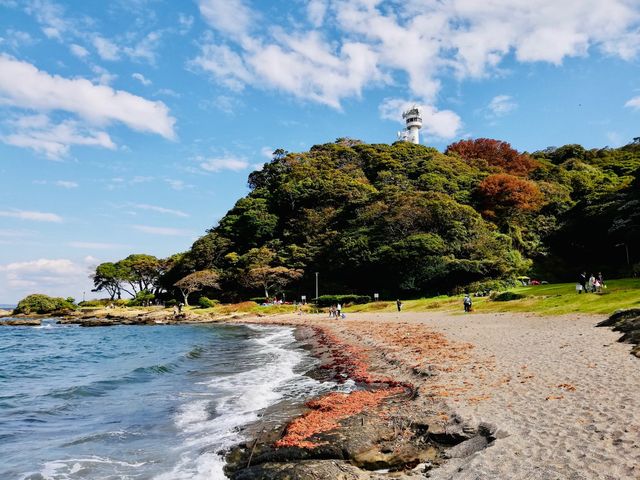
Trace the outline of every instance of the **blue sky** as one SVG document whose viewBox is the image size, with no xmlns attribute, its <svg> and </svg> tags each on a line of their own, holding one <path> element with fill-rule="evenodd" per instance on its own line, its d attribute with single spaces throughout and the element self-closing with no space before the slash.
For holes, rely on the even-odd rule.
<svg viewBox="0 0 640 480">
<path fill-rule="evenodd" d="M 298 151 L 345 136 L 376 143 L 394 142 L 403 106 L 414 102 L 423 106 L 422 142 L 440 149 L 463 137 L 488 137 L 506 140 L 521 151 L 571 143 L 594 147 L 623 145 L 640 134 L 640 4 L 635 0 L 493 0 L 407 0 L 403 2 L 367 0 L 296 0 L 286 1 L 214 0 L 115 0 L 108 2 L 33 0 L 0 0 L 0 303 L 11 303 L 32 292 L 91 298 L 89 272 L 99 262 L 120 259 L 132 252 L 166 256 L 185 249 L 247 192 L 246 175 L 269 159 L 274 148 Z"/>
</svg>

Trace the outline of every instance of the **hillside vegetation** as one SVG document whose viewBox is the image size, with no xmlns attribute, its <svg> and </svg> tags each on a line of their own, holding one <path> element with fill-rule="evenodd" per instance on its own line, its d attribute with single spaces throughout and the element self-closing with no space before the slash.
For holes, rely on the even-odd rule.
<svg viewBox="0 0 640 480">
<path fill-rule="evenodd" d="M 181 298 L 174 284 L 193 272 L 206 271 L 216 275 L 216 289 L 195 285 L 194 292 L 227 301 L 285 294 L 288 299 L 315 296 L 315 272 L 319 272 L 320 294 L 346 293 L 410 297 L 445 294 L 466 289 L 504 289 L 520 274 L 551 281 L 574 280 L 579 270 L 602 271 L 609 278 L 630 273 L 640 242 L 640 142 L 621 147 L 587 150 L 575 144 L 528 154 L 515 151 L 507 143 L 489 139 L 465 140 L 453 144 L 443 153 L 428 147 L 399 141 L 393 145 L 367 144 L 343 138 L 333 143 L 314 146 L 308 152 L 292 153 L 277 150 L 272 161 L 249 175 L 250 194 L 238 200 L 233 208 L 185 252 L 163 260 L 146 255 L 133 255 L 122 261 L 99 265 L 95 279 L 97 290 L 106 290 L 112 298 L 127 290 L 134 295 L 143 290 L 155 296 Z"/>
</svg>

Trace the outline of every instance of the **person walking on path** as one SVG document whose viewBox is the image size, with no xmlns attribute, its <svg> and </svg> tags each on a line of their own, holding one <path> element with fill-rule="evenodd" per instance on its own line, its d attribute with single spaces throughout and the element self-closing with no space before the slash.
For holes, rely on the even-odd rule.
<svg viewBox="0 0 640 480">
<path fill-rule="evenodd" d="M 402 301 L 401 303 L 400 299 L 397 299 L 396 303 L 398 312 L 400 312 L 402 308 Z"/>
<path fill-rule="evenodd" d="M 467 293 L 463 299 L 464 311 L 468 313 L 469 312 L 471 312 L 472 302 L 472 300 L 469 294 Z"/>
</svg>

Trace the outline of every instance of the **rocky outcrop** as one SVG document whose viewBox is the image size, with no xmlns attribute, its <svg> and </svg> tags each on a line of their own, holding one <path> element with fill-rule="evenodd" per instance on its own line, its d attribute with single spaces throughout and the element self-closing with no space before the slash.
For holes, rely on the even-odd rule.
<svg viewBox="0 0 640 480">
<path fill-rule="evenodd" d="M 455 417 L 443 424 L 437 424 L 434 419 L 432 428 L 422 421 L 416 421 L 416 413 L 411 400 L 407 399 L 405 404 L 401 402 L 394 405 L 387 403 L 379 408 L 356 415 L 341 422 L 339 427 L 329 432 L 316 435 L 310 439 L 316 446 L 312 448 L 284 447 L 275 448 L 276 440 L 284 434 L 284 428 L 276 429 L 258 435 L 257 439 L 238 446 L 230 451 L 227 456 L 226 474 L 233 480 L 251 480 L 342 479 L 346 480 L 403 478 L 407 479 L 424 478 L 425 473 L 438 465 L 447 458 L 464 458 L 491 445 L 495 438 L 495 427 L 485 424 L 473 427 L 465 424 Z M 411 418 L 401 415 L 401 411 L 410 412 Z M 430 420 L 426 414 L 422 420 Z"/>
<path fill-rule="evenodd" d="M 19 318 L 21 319 L 15 319 L 0 321 L 0 326 L 37 326 L 41 325 L 41 320 L 35 319 Z"/>
<path fill-rule="evenodd" d="M 632 308 L 634 309 L 621 310 L 616 312 L 607 319 L 596 325 L 599 327 L 613 327 L 614 331 L 622 332 L 623 334 L 619 340 L 621 342 L 631 343 L 635 345 L 632 350 L 631 353 L 640 358 L 640 308 Z"/>
</svg>

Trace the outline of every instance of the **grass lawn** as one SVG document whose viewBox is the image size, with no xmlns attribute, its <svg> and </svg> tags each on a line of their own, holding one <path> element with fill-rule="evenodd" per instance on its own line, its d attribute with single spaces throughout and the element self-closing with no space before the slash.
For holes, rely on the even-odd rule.
<svg viewBox="0 0 640 480">
<path fill-rule="evenodd" d="M 602 294 L 576 294 L 575 283 L 554 284 L 512 288 L 508 290 L 525 296 L 525 298 L 503 302 L 492 301 L 487 297 L 473 298 L 473 307 L 475 312 L 532 312 L 540 314 L 555 314 L 578 313 L 610 314 L 619 309 L 640 307 L 640 279 L 622 279 L 607 281 L 607 287 Z M 403 311 L 444 311 L 463 312 L 462 295 L 457 296 L 443 296 L 403 301 Z M 395 301 L 387 303 L 383 301 L 349 307 L 344 311 L 355 312 L 396 311 Z"/>
<path fill-rule="evenodd" d="M 195 306 L 186 307 L 186 310 L 199 315 L 209 314 L 214 315 L 229 315 L 240 314 L 271 315 L 287 313 L 291 313 L 295 311 L 295 307 L 292 305 L 276 305 L 262 306 L 252 301 L 243 302 L 234 304 L 222 304 L 209 308 L 202 308 Z"/>
</svg>

